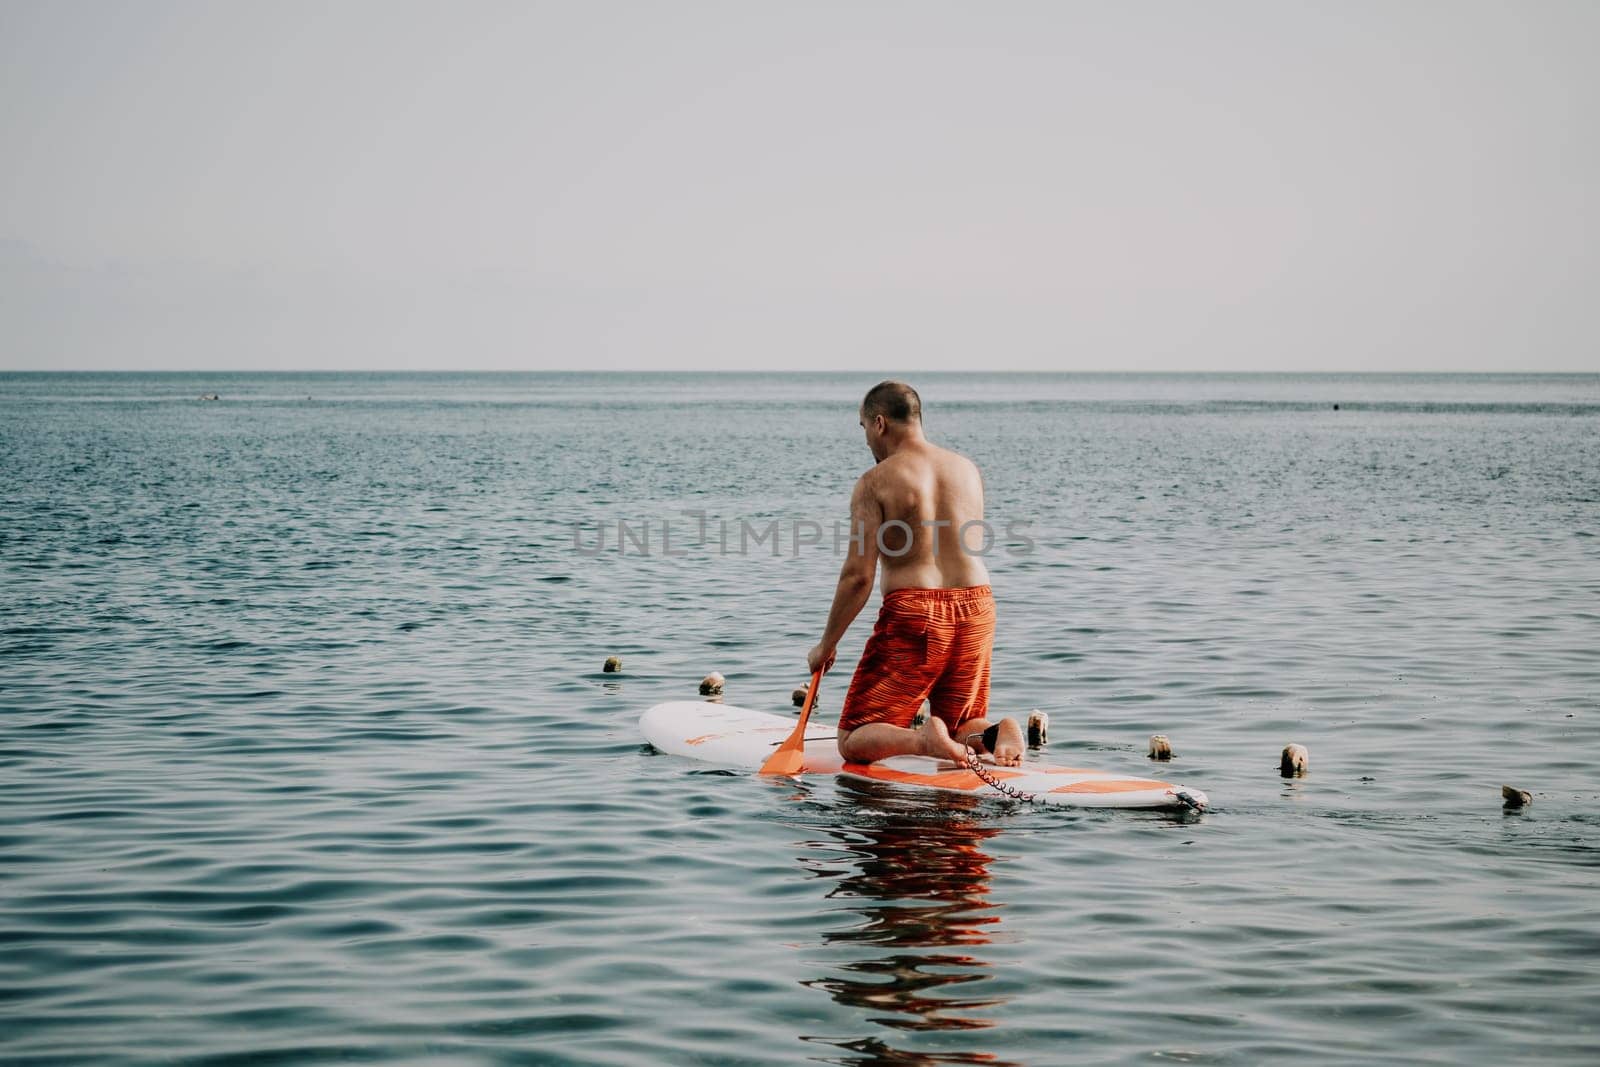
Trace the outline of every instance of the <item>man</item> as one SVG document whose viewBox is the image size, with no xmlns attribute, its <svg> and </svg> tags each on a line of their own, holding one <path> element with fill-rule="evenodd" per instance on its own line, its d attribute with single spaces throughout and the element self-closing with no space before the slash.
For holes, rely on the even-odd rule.
<svg viewBox="0 0 1600 1067">
<path fill-rule="evenodd" d="M 851 496 L 851 540 L 822 639 L 807 657 L 811 671 L 831 669 L 839 640 L 869 599 L 881 560 L 883 606 L 850 685 L 839 720 L 838 747 L 846 761 L 864 763 L 900 754 L 918 754 L 965 762 L 965 743 L 992 754 L 1002 765 L 1020 765 L 1024 735 L 1014 718 L 991 724 L 987 712 L 995 612 L 985 564 L 967 542 L 983 548 L 987 535 L 966 527 L 984 519 L 983 485 L 979 469 L 967 458 L 928 442 L 922 430 L 920 397 L 908 383 L 886 380 L 868 391 L 858 417 L 877 465 L 860 477 Z M 934 712 L 919 731 L 909 726 L 926 698 Z"/>
</svg>

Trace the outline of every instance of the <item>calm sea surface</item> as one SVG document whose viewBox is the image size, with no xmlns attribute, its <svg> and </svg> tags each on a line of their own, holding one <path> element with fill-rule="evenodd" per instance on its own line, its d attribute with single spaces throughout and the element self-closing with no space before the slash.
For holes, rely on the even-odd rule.
<svg viewBox="0 0 1600 1067">
<path fill-rule="evenodd" d="M 1048 811 L 710 771 L 642 743 L 638 714 L 722 670 L 731 703 L 784 710 L 824 619 L 838 562 L 830 540 L 794 548 L 796 524 L 843 519 L 850 483 L 870 462 L 854 418 L 869 375 L 0 375 L 0 1060 L 8 1064 L 628 1064 L 1597 1063 L 1600 1051 L 1600 376 L 919 376 L 931 437 L 970 453 L 986 471 L 990 520 L 1023 531 L 989 556 L 1000 612 L 993 699 L 999 710 L 1051 714 L 1051 758 L 1144 775 L 1147 735 L 1169 733 L 1179 759 L 1160 773 L 1205 789 L 1215 808 L 1199 818 Z M 834 716 L 876 604 L 851 632 L 822 691 L 822 722 Z M 1290 740 L 1310 748 L 1310 776 L 1279 779 L 1277 753 Z M 1535 793 L 1530 809 L 1502 812 L 1503 782 Z M 741 522 L 763 535 L 776 520 L 777 538 L 740 550 Z"/>
</svg>

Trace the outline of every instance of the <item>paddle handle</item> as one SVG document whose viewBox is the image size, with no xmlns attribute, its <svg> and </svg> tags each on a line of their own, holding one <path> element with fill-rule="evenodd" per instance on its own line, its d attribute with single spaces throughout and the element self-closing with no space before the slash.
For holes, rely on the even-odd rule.
<svg viewBox="0 0 1600 1067">
<path fill-rule="evenodd" d="M 823 672 L 819 670 L 812 674 L 808 687 L 800 718 L 803 725 L 808 718 L 814 705 Z"/>
</svg>

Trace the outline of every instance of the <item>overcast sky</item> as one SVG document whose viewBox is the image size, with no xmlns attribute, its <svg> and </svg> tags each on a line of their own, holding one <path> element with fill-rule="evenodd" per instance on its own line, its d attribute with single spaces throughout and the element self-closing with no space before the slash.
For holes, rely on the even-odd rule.
<svg viewBox="0 0 1600 1067">
<path fill-rule="evenodd" d="M 1600 370 L 1599 2 L 1190 3 L 758 3 L 72 2 L 0 2 L 0 369 L 437 369 Z"/>
</svg>

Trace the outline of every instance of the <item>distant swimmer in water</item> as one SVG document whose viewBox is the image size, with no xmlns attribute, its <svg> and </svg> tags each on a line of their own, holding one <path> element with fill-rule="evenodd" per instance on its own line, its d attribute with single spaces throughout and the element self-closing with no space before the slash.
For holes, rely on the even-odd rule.
<svg viewBox="0 0 1600 1067">
<path fill-rule="evenodd" d="M 1007 765 L 1020 765 L 1025 741 L 1019 723 L 1009 718 L 993 723 L 987 718 L 995 608 L 985 563 L 966 543 L 970 525 L 984 520 L 982 475 L 970 459 L 930 443 L 924 435 L 919 394 L 904 382 L 886 381 L 870 389 L 859 408 L 859 421 L 877 465 L 860 477 L 852 492 L 849 546 L 822 639 L 808 654 L 811 671 L 831 669 L 839 640 L 869 600 L 880 561 L 883 606 L 850 685 L 839 719 L 838 748 L 847 762 L 866 763 L 896 755 L 917 754 L 965 762 L 963 742 Z M 925 698 L 933 711 L 920 730 L 910 726 Z"/>
</svg>

